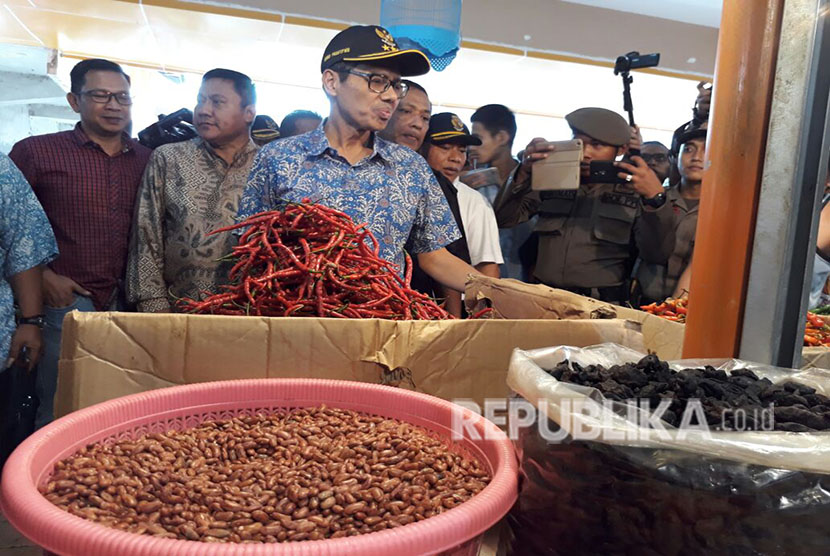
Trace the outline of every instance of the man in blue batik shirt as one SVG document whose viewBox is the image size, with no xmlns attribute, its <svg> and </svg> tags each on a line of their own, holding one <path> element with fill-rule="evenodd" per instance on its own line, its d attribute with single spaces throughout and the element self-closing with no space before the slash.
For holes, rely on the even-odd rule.
<svg viewBox="0 0 830 556">
<path fill-rule="evenodd" d="M 42 267 L 57 257 L 58 253 L 55 237 L 43 209 L 25 178 L 8 156 L 0 154 L 0 374 L 18 359 L 24 346 L 29 350 L 27 365 L 30 371 L 42 356 L 42 330 L 45 322 L 42 299 Z M 20 316 L 15 320 L 15 300 L 19 306 Z M 0 408 L 1 419 L 6 408 Z"/>
<path fill-rule="evenodd" d="M 410 149 L 384 140 L 375 133 L 385 128 L 407 90 L 400 76 L 422 75 L 430 70 L 427 58 L 418 50 L 400 50 L 387 30 L 377 26 L 354 26 L 341 32 L 327 45 L 321 65 L 323 88 L 331 103 L 330 115 L 315 131 L 267 144 L 256 158 L 238 210 L 240 220 L 278 206 L 283 201 L 300 201 L 305 198 L 347 212 L 357 224 L 366 223 L 380 243 L 380 256 L 403 267 L 404 249 L 415 255 L 424 271 L 444 286 L 463 291 L 467 275 L 478 273 L 470 265 L 450 254 L 444 247 L 460 237 L 454 218 L 430 167 L 422 157 Z"/>
</svg>

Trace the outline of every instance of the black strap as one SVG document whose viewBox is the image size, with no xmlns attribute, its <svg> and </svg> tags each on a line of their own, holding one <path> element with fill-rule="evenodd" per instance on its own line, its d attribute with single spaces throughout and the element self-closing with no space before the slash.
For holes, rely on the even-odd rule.
<svg viewBox="0 0 830 556">
<path fill-rule="evenodd" d="M 448 179 L 438 172 L 434 171 L 435 176 L 440 186 L 459 229 L 462 237 L 446 246 L 446 248 L 450 253 L 469 264 L 471 261 L 459 207 L 457 189 Z M 417 257 L 413 256 L 413 264 L 412 287 L 418 291 L 430 296 L 437 297 L 440 290 L 438 283 L 426 274 L 417 262 Z"/>
<path fill-rule="evenodd" d="M 471 262 L 468 246 L 466 240 L 466 235 L 461 217 L 457 190 L 451 182 L 438 171 L 433 171 L 447 201 L 461 234 L 461 239 L 454 242 L 446 247 L 452 254 L 468 263 Z"/>
</svg>

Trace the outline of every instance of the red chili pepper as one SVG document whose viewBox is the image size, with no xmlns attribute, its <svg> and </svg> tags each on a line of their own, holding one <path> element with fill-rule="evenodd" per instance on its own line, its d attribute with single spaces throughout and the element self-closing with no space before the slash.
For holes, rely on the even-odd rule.
<svg viewBox="0 0 830 556">
<path fill-rule="evenodd" d="M 409 288 L 411 283 L 412 276 L 413 270 L 413 263 L 411 258 L 408 252 L 404 251 L 405 259 L 405 272 L 404 283 L 405 287 Z"/>
<path fill-rule="evenodd" d="M 469 318 L 473 319 L 477 319 L 481 318 L 486 315 L 490 314 L 494 312 L 494 308 L 492 307 L 487 307 L 477 312 Z"/>
<path fill-rule="evenodd" d="M 283 210 L 263 213 L 218 230 L 213 233 L 244 229 L 238 244 L 224 260 L 234 260 L 228 276 L 232 283 L 218 287 L 220 293 L 207 296 L 202 302 L 182 298 L 177 305 L 183 310 L 199 313 L 218 314 L 280 316 L 327 316 L 337 318 L 452 318 L 429 297 L 411 289 L 412 261 L 406 254 L 403 278 L 397 266 L 379 257 L 379 244 L 366 225 L 356 226 L 346 214 L 326 206 L 306 203 L 288 203 Z"/>
</svg>

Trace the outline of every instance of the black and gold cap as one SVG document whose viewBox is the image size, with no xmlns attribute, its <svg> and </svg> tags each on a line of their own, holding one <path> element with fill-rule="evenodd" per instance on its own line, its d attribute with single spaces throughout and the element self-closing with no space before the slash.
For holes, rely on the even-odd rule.
<svg viewBox="0 0 830 556">
<path fill-rule="evenodd" d="M 429 59 L 419 50 L 401 50 L 389 32 L 380 26 L 369 26 L 353 26 L 343 30 L 332 39 L 326 48 L 321 63 L 321 72 L 340 62 L 370 63 L 374 61 L 393 60 L 397 65 L 401 76 L 416 76 L 426 74 L 430 68 Z"/>
<path fill-rule="evenodd" d="M 268 141 L 279 138 L 280 133 L 278 124 L 269 116 L 265 115 L 257 115 L 252 125 L 251 134 L 253 138 Z"/>
<path fill-rule="evenodd" d="M 701 138 L 706 139 L 708 130 L 708 124 L 707 120 L 697 125 L 694 120 L 685 124 L 676 130 L 673 136 L 671 150 L 674 154 L 678 154 L 682 145 L 691 140 Z"/>
<path fill-rule="evenodd" d="M 481 145 L 482 143 L 478 137 L 471 135 L 467 127 L 455 113 L 444 112 L 431 116 L 428 130 L 426 136 L 426 140 L 434 144 L 439 144 L 447 142 L 461 143 L 467 145 Z"/>
</svg>

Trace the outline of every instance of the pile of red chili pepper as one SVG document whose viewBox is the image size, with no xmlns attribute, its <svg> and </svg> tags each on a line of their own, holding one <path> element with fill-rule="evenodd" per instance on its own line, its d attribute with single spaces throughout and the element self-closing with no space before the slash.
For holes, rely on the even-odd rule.
<svg viewBox="0 0 830 556">
<path fill-rule="evenodd" d="M 830 347 L 830 324 L 821 316 L 812 312 L 808 312 L 807 315 L 805 332 L 803 345 L 807 347 Z M 642 310 L 672 321 L 685 323 L 687 311 L 688 297 L 684 297 L 677 299 L 670 298 L 661 303 L 653 303 L 649 305 L 641 306 Z"/>
<path fill-rule="evenodd" d="M 685 296 L 680 298 L 667 298 L 664 302 L 641 306 L 642 310 L 669 320 L 677 322 L 685 323 L 687 313 L 688 297 Z"/>
<path fill-rule="evenodd" d="M 183 299 L 178 302 L 179 310 L 192 313 L 231 315 L 276 316 L 295 316 L 434 320 L 454 318 L 427 296 L 410 288 L 412 262 L 406 254 L 405 278 L 400 278 L 398 266 L 380 258 L 378 242 L 365 225 L 357 226 L 347 214 L 328 207 L 304 200 L 300 203 L 288 203 L 284 209 L 261 213 L 237 224 L 217 230 L 211 233 L 228 233 L 245 228 L 231 256 L 235 263 L 229 273 L 230 284 L 219 287 L 222 291 L 208 295 L 202 300 Z"/>
<path fill-rule="evenodd" d="M 804 340 L 804 346 L 817 347 L 830 347 L 830 327 L 824 318 L 811 312 L 807 312 L 807 316 Z"/>
</svg>

